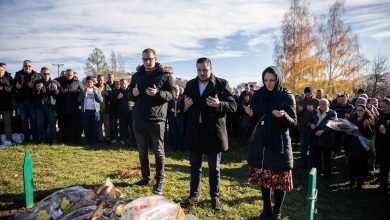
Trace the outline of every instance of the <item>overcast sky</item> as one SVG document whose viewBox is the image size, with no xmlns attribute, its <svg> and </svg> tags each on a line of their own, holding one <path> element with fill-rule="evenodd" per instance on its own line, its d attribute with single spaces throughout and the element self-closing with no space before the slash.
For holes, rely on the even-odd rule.
<svg viewBox="0 0 390 220">
<path fill-rule="evenodd" d="M 233 87 L 241 82 L 260 81 L 260 73 L 268 66 L 273 65 L 273 53 L 274 41 L 280 34 L 280 27 L 284 13 L 288 10 L 290 1 L 284 0 L 244 0 L 231 1 L 223 0 L 204 1 L 186 0 L 133 1 L 119 0 L 60 0 L 54 1 L 0 0 L 0 62 L 8 63 L 8 71 L 13 73 L 21 69 L 23 60 L 28 59 L 32 60 L 34 69 L 39 71 L 42 66 L 48 66 L 56 75 L 57 69 L 50 64 L 55 63 L 65 63 L 63 69 L 72 68 L 83 75 L 83 67 L 88 56 L 95 47 L 102 49 L 108 62 L 112 50 L 121 54 L 124 58 L 126 71 L 135 71 L 136 66 L 141 64 L 141 51 L 145 48 L 150 47 L 156 50 L 159 62 L 174 67 L 174 76 L 189 79 L 196 76 L 195 62 L 197 58 L 204 56 L 211 58 L 215 75 L 227 79 Z M 359 34 L 363 53 L 370 61 L 379 53 L 386 55 L 390 49 L 390 0 L 348 0 L 346 4 L 345 22 L 351 25 L 354 32 Z M 316 1 L 309 1 L 314 15 L 325 13 L 334 1 Z"/>
</svg>

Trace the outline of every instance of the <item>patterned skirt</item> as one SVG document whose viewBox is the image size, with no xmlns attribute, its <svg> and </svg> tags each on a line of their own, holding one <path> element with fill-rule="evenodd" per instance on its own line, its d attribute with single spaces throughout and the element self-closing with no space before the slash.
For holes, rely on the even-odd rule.
<svg viewBox="0 0 390 220">
<path fill-rule="evenodd" d="M 283 171 L 274 171 L 260 168 L 250 167 L 249 168 L 249 182 L 256 185 L 270 189 L 276 189 L 284 191 L 290 191 L 293 189 L 292 172 L 291 170 Z"/>
</svg>

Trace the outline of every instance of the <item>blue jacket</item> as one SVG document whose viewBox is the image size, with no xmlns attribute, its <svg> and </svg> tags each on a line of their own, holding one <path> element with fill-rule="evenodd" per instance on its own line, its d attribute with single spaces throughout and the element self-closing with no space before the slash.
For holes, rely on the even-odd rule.
<svg viewBox="0 0 390 220">
<path fill-rule="evenodd" d="M 103 101 L 103 97 L 102 97 L 100 89 L 97 88 L 96 93 L 94 93 L 94 103 L 95 111 L 100 111 L 100 103 L 104 102 Z M 81 89 L 78 98 L 78 100 L 81 104 L 81 111 L 84 112 L 85 112 L 85 107 L 87 95 L 87 93 L 84 93 L 83 89 L 82 91 Z"/>
</svg>

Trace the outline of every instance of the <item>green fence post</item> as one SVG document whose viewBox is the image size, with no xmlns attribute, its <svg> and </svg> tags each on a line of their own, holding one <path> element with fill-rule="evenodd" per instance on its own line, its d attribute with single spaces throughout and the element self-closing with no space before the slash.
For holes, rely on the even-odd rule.
<svg viewBox="0 0 390 220">
<path fill-rule="evenodd" d="M 33 185 L 33 172 L 32 161 L 30 156 L 30 152 L 27 150 L 25 153 L 24 163 L 23 168 L 24 188 L 26 205 L 26 208 L 32 208 L 34 204 Z"/>
<path fill-rule="evenodd" d="M 309 174 L 308 195 L 307 193 L 307 218 L 308 220 L 312 220 L 314 219 L 315 203 L 317 199 L 317 195 L 316 182 L 317 172 L 316 168 L 312 168 Z"/>
</svg>

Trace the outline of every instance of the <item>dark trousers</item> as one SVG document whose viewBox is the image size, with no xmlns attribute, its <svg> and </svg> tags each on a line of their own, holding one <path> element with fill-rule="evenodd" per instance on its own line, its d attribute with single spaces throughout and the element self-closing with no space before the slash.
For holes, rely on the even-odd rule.
<svg viewBox="0 0 390 220">
<path fill-rule="evenodd" d="M 30 139 L 30 135 L 31 133 L 32 134 L 34 140 L 38 140 L 38 135 L 37 122 L 36 117 L 35 104 L 29 101 L 22 101 L 18 103 L 18 107 L 20 118 L 21 126 L 24 136 L 25 140 L 29 141 Z M 31 128 L 31 132 L 30 134 L 30 126 Z"/>
<path fill-rule="evenodd" d="M 55 141 L 56 139 L 56 127 L 57 115 L 56 110 L 48 106 L 42 106 L 36 108 L 37 126 L 38 124 L 39 137 L 40 141 Z M 46 135 L 46 131 L 45 126 L 47 122 L 48 128 L 48 135 Z"/>
<path fill-rule="evenodd" d="M 208 153 L 206 154 L 208 162 L 209 172 L 210 198 L 219 197 L 220 185 L 220 172 L 221 152 L 217 153 Z M 190 182 L 190 196 L 199 196 L 201 191 L 201 187 L 202 165 L 202 159 L 203 153 L 190 152 L 191 177 Z"/>
<path fill-rule="evenodd" d="M 379 159 L 380 167 L 380 186 L 382 191 L 387 192 L 388 190 L 388 181 L 390 169 L 390 157 L 389 153 L 383 152 L 383 156 L 382 154 Z"/>
<path fill-rule="evenodd" d="M 133 139 L 133 131 L 132 126 L 133 122 L 131 112 L 126 112 L 128 113 L 118 113 L 119 122 L 120 138 L 120 139 L 124 141 L 126 140 Z"/>
<path fill-rule="evenodd" d="M 150 166 L 148 154 L 149 154 L 149 146 L 153 147 L 155 157 L 156 171 L 155 179 L 158 181 L 163 181 L 164 177 L 164 161 L 165 157 L 164 146 L 164 142 L 165 122 L 163 121 L 133 120 L 133 129 L 139 152 L 139 157 L 141 165 L 141 169 L 142 177 L 145 178 L 150 179 Z"/>
<path fill-rule="evenodd" d="M 110 128 L 110 139 L 112 140 L 116 140 L 118 137 L 118 117 L 116 113 L 110 113 L 110 120 L 109 124 Z"/>
<path fill-rule="evenodd" d="M 307 155 L 309 148 L 308 143 L 309 139 L 309 135 L 305 132 L 300 131 L 299 134 L 300 149 L 301 155 L 301 166 L 303 167 L 307 167 L 308 165 L 308 155 Z"/>
<path fill-rule="evenodd" d="M 65 144 L 80 144 L 81 142 L 81 131 L 82 133 L 81 124 L 81 117 L 80 113 L 76 113 L 74 114 L 62 114 L 62 123 L 61 123 L 63 128 L 61 132 L 62 140 Z"/>
<path fill-rule="evenodd" d="M 185 146 L 184 148 L 184 123 L 183 116 L 181 115 L 179 115 L 175 117 L 173 116 L 169 117 L 169 121 L 168 119 L 169 125 L 169 140 L 172 146 L 176 149 L 184 150 Z"/>
<path fill-rule="evenodd" d="M 92 110 L 85 110 L 85 112 L 81 112 L 82 122 L 85 136 L 85 140 L 87 144 L 96 144 L 98 141 L 98 127 L 100 119 L 100 114 L 98 111 Z"/>
<path fill-rule="evenodd" d="M 313 166 L 318 170 L 319 174 L 323 173 L 325 176 L 329 176 L 331 173 L 331 161 L 332 159 L 331 154 L 332 150 L 328 147 L 316 146 L 311 146 L 310 151 L 310 159 L 312 166 Z"/>
<path fill-rule="evenodd" d="M 357 179 L 357 184 L 358 186 L 362 186 L 366 177 L 367 177 L 368 173 L 368 156 L 355 157 L 349 156 L 348 159 L 348 165 L 350 180 L 351 184 L 354 185 Z"/>
</svg>

